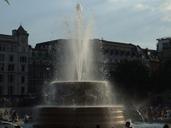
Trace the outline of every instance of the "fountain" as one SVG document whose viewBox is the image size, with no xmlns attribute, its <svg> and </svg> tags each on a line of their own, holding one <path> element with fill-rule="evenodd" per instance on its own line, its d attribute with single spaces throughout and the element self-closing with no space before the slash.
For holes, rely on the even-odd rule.
<svg viewBox="0 0 171 128">
<path fill-rule="evenodd" d="M 49 85 L 47 89 L 46 105 L 38 106 L 36 110 L 37 110 L 35 118 L 34 128 L 83 128 L 81 127 L 88 128 L 104 128 L 123 127 L 124 120 L 123 111 L 123 106 L 117 105 L 112 105 L 112 90 L 109 85 L 106 81 L 98 81 L 95 74 L 93 69 L 94 67 L 93 56 L 91 48 L 91 44 L 89 36 L 90 36 L 90 28 L 84 28 L 83 19 L 81 11 L 82 11 L 80 4 L 77 4 L 76 9 L 77 16 L 76 19 L 76 30 L 72 36 L 73 39 L 70 42 L 67 51 L 69 51 L 68 58 L 69 64 L 65 68 L 65 74 L 66 78 L 62 81 L 52 81 Z"/>
</svg>

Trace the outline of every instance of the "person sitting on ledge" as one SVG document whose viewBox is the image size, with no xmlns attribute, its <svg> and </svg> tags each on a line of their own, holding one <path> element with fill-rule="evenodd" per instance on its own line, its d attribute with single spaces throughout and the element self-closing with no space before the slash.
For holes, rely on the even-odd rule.
<svg viewBox="0 0 171 128">
<path fill-rule="evenodd" d="M 132 128 L 131 125 L 130 121 L 126 121 L 125 126 L 125 128 Z"/>
<path fill-rule="evenodd" d="M 166 124 L 162 127 L 165 128 L 169 128 L 169 126 L 170 125 Z"/>
</svg>

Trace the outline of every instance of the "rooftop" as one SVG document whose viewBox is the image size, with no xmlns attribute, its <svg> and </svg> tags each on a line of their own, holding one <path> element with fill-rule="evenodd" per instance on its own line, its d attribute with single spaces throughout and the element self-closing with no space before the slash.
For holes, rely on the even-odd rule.
<svg viewBox="0 0 171 128">
<path fill-rule="evenodd" d="M 0 41 L 3 42 L 16 42 L 13 36 L 10 35 L 0 34 Z"/>
<path fill-rule="evenodd" d="M 171 37 L 162 37 L 164 38 L 155 39 L 158 41 L 167 40 L 171 40 Z"/>
</svg>

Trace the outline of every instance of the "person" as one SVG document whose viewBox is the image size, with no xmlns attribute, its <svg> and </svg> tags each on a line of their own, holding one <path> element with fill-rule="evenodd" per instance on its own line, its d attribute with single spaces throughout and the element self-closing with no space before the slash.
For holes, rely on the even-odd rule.
<svg viewBox="0 0 171 128">
<path fill-rule="evenodd" d="M 12 121 L 15 122 L 17 121 L 17 112 L 14 110 L 12 114 Z"/>
<path fill-rule="evenodd" d="M 22 128 L 19 126 L 15 126 L 15 128 Z"/>
<path fill-rule="evenodd" d="M 125 128 L 132 128 L 131 125 L 130 121 L 126 121 L 125 126 Z"/>
<path fill-rule="evenodd" d="M 166 124 L 162 127 L 165 128 L 169 128 L 169 126 L 170 125 Z"/>
</svg>

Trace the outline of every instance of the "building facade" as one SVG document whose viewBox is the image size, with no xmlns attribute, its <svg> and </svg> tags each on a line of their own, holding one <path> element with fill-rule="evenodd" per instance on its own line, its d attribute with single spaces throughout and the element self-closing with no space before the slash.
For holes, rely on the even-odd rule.
<svg viewBox="0 0 171 128">
<path fill-rule="evenodd" d="M 103 60 L 105 64 L 110 65 L 115 65 L 121 62 L 122 61 L 130 61 L 140 59 L 142 59 L 142 49 L 138 46 L 128 43 L 115 42 L 107 41 L 103 40 L 102 43 L 102 48 L 104 57 Z M 113 68 L 114 70 L 114 67 Z"/>
<path fill-rule="evenodd" d="M 35 48 L 32 48 L 31 62 L 29 65 L 29 88 L 30 92 L 34 92 L 35 90 L 35 94 L 38 91 L 43 92 L 39 90 L 45 85 L 51 81 L 56 80 L 65 80 L 66 76 L 65 71 L 67 67 L 67 65 L 70 65 L 69 59 L 68 48 L 70 41 L 71 40 L 62 39 L 58 39 L 60 40 L 55 40 L 39 43 L 36 44 Z M 115 70 L 116 66 L 122 61 L 143 60 L 143 50 L 138 46 L 131 44 L 116 42 L 107 41 L 105 40 L 94 39 L 90 41 L 92 50 L 93 52 L 93 56 L 91 56 L 94 65 L 92 69 L 94 74 L 96 74 L 96 80 L 100 79 L 98 80 L 108 79 L 107 76 L 111 70 Z"/>
<path fill-rule="evenodd" d="M 12 35 L 6 35 L 0 34 L 0 95 L 11 96 L 15 95 L 20 96 L 29 94 L 29 93 L 37 95 L 41 95 L 43 90 L 43 86 L 54 80 L 63 80 L 66 76 L 66 72 L 65 72 L 67 65 L 71 65 L 69 59 L 71 59 L 68 53 L 68 45 L 72 40 L 65 39 L 61 39 L 49 41 L 44 42 L 36 44 L 35 49 L 28 45 L 28 37 L 29 35 L 25 29 L 21 26 L 17 29 L 12 31 Z M 93 53 L 92 60 L 95 66 L 91 69 L 97 74 L 97 76 L 100 80 L 107 79 L 108 75 L 110 71 L 115 71 L 116 67 L 120 62 L 136 60 L 141 61 L 146 64 L 154 68 L 154 71 L 159 68 L 155 65 L 159 64 L 159 61 L 157 57 L 157 52 L 154 50 L 143 49 L 139 46 L 134 45 L 129 43 L 115 42 L 97 39 L 92 39 L 94 40 L 90 40 Z M 161 42 L 158 45 L 158 51 L 163 51 L 164 47 Z"/>
<path fill-rule="evenodd" d="M 163 38 L 157 39 L 158 43 L 157 44 L 157 51 L 159 54 L 159 56 L 163 64 L 164 63 L 170 61 L 171 61 L 171 38 L 169 37 L 165 38 Z"/>
<path fill-rule="evenodd" d="M 28 52 L 29 52 L 28 42 L 28 38 L 29 34 L 24 29 L 21 25 L 18 29 L 12 31 L 12 35 L 6 35 L 0 34 L 0 95 L 8 96 L 12 96 L 16 95 L 17 96 L 22 95 L 26 95 L 27 94 L 28 84 L 28 60 L 29 56 Z"/>
<path fill-rule="evenodd" d="M 157 44 L 157 50 L 159 57 L 161 65 L 160 63 L 160 65 L 162 78 L 165 83 L 166 81 L 166 85 L 170 82 L 171 72 L 171 37 L 166 37 L 168 38 L 163 38 L 157 39 L 158 43 Z"/>
</svg>

